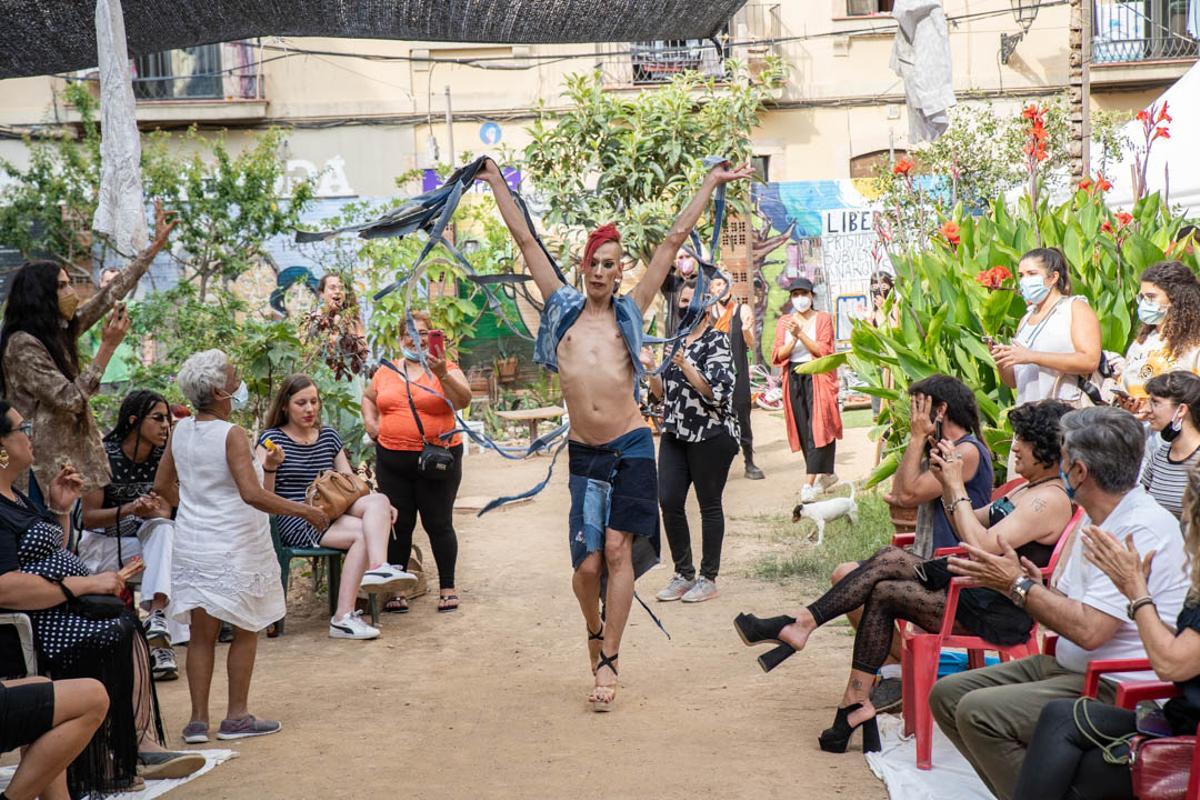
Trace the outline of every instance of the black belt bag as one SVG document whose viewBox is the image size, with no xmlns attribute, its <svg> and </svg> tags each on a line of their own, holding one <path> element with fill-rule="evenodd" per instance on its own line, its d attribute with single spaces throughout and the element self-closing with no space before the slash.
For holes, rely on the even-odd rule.
<svg viewBox="0 0 1200 800">
<path fill-rule="evenodd" d="M 413 400 L 409 378 L 405 373 L 402 377 L 405 381 L 408 400 L 415 422 L 423 442 L 423 447 L 417 461 L 417 471 L 420 476 L 429 480 L 443 480 L 449 477 L 454 469 L 456 460 L 453 452 L 444 446 L 430 442 L 426 436 L 420 416 Z"/>
</svg>

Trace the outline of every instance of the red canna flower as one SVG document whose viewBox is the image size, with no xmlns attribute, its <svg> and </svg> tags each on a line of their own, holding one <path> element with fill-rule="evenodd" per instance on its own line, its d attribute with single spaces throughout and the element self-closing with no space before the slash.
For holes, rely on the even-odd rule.
<svg viewBox="0 0 1200 800">
<path fill-rule="evenodd" d="M 1093 185 L 1093 181 L 1089 178 L 1084 177 L 1077 185 L 1077 188 L 1080 190 L 1089 191 Z"/>
<path fill-rule="evenodd" d="M 1114 229 L 1109 221 L 1104 221 L 1100 227 L 1100 231 L 1110 234 L 1114 234 Z"/>
<path fill-rule="evenodd" d="M 939 229 L 939 233 L 953 246 L 959 245 L 960 241 L 960 230 L 958 224 L 952 221 L 946 221 Z"/>
<path fill-rule="evenodd" d="M 1137 121 L 1145 123 L 1150 121 L 1150 116 L 1148 110 L 1143 110 L 1138 112 L 1136 116 Z"/>
<path fill-rule="evenodd" d="M 1096 187 L 1103 193 L 1112 189 L 1112 184 L 1100 173 L 1098 173 L 1096 179 Z"/>
<path fill-rule="evenodd" d="M 1168 113 L 1168 101 L 1164 101 L 1163 106 L 1159 112 L 1155 120 L 1155 124 L 1166 122 L 1168 123 L 1174 120 Z"/>
<path fill-rule="evenodd" d="M 1038 118 L 1041 113 L 1037 106 L 1032 104 L 1023 109 L 1022 114 L 1023 119 L 1034 120 Z"/>
<path fill-rule="evenodd" d="M 976 281 L 981 285 L 990 290 L 994 290 L 1002 288 L 1004 281 L 1012 278 L 1011 272 L 1003 266 L 998 265 L 986 270 L 979 272 L 976 277 Z"/>
<path fill-rule="evenodd" d="M 911 159 L 904 157 L 899 160 L 894 166 L 892 171 L 893 175 L 907 177 L 914 168 L 914 163 Z"/>
<path fill-rule="evenodd" d="M 1165 126 L 1160 126 L 1155 129 L 1153 136 L 1153 139 L 1163 138 L 1164 139 L 1170 139 L 1169 129 Z"/>
<path fill-rule="evenodd" d="M 1132 214 L 1122 211 L 1118 211 L 1114 215 L 1120 227 L 1126 227 L 1133 219 Z"/>
</svg>

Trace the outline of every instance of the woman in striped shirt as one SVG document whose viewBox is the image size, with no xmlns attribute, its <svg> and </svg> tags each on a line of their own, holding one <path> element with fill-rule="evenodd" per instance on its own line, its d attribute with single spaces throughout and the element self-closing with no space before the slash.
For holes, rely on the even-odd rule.
<svg viewBox="0 0 1200 800">
<path fill-rule="evenodd" d="M 325 531 L 317 531 L 306 519 L 280 515 L 274 519 L 282 542 L 289 547 L 325 547 L 345 551 L 337 609 L 330 622 L 329 635 L 333 638 L 368 639 L 378 637 L 379 631 L 361 620 L 354 610 L 359 587 L 369 592 L 396 592 L 416 585 L 416 576 L 386 562 L 388 537 L 396 515 L 385 495 L 371 492 L 357 501 Z M 317 387 L 307 375 L 292 375 L 284 381 L 268 413 L 268 427 L 259 437 L 257 456 L 264 466 L 264 487 L 286 499 L 303 503 L 309 485 L 325 470 L 334 470 L 348 474 L 353 472 L 338 432 L 320 422 L 321 401 Z M 271 465 L 279 456 L 272 457 L 272 450 L 282 452 L 283 458 L 276 468 Z"/>
<path fill-rule="evenodd" d="M 1150 456 L 1143 469 L 1141 484 L 1155 500 L 1177 518 L 1181 518 L 1184 492 L 1188 482 L 1188 474 L 1200 460 L 1200 377 L 1185 371 L 1174 371 L 1153 377 L 1144 385 L 1149 397 L 1148 413 L 1151 429 L 1159 434 L 1163 440 Z"/>
</svg>

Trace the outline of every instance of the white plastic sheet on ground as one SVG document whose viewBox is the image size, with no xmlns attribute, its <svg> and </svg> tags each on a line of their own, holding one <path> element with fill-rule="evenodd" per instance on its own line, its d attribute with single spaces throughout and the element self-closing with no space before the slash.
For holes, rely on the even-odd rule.
<svg viewBox="0 0 1200 800">
<path fill-rule="evenodd" d="M 883 781 L 892 800 L 994 800 L 993 796 L 979 779 L 974 770 L 935 725 L 932 752 L 933 769 L 927 771 L 916 768 L 915 738 L 906 739 L 902 736 L 903 722 L 899 715 L 880 715 L 879 723 L 882 745 L 882 752 L 867 754 L 866 759 L 874 774 Z"/>
<path fill-rule="evenodd" d="M 222 749 L 188 751 L 203 754 L 206 759 L 206 764 L 194 773 L 184 778 L 145 781 L 145 788 L 137 792 L 125 792 L 115 796 L 125 800 L 151 800 L 202 776 L 229 759 L 237 757 L 237 751 Z M 15 766 L 0 768 L 0 790 L 6 787 L 16 769 Z"/>
<path fill-rule="evenodd" d="M 107 234 L 118 252 L 129 257 L 144 248 L 148 242 L 140 161 L 140 139 L 136 121 L 136 103 L 133 93 L 121 0 L 97 0 L 95 14 L 101 97 L 101 172 L 98 202 L 92 225 L 97 232 Z"/>
<path fill-rule="evenodd" d="M 1170 139 L 1160 139 L 1153 144 L 1146 176 L 1148 193 L 1162 192 L 1165 186 L 1164 165 L 1169 165 L 1169 201 L 1172 206 L 1181 205 L 1189 217 L 1200 216 L 1200 159 L 1194 155 L 1200 136 L 1200 63 L 1196 63 L 1191 69 L 1155 101 L 1158 109 L 1166 102 L 1173 120 L 1169 123 Z M 1116 208 L 1129 208 L 1132 204 L 1132 185 L 1131 168 L 1134 162 L 1134 152 L 1130 149 L 1118 163 L 1109 165 L 1104 175 L 1113 183 L 1113 189 L 1105 196 L 1109 205 Z M 1122 132 L 1137 147 L 1145 146 L 1142 123 L 1135 120 L 1123 125 Z M 1093 170 L 1100 168 L 1098 148 L 1093 145 Z"/>
</svg>

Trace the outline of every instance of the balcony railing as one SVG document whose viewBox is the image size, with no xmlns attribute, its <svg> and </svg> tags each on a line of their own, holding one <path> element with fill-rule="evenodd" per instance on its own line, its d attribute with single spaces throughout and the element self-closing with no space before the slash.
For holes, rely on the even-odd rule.
<svg viewBox="0 0 1200 800">
<path fill-rule="evenodd" d="M 1200 53 L 1197 37 L 1200 33 L 1200 9 L 1186 0 L 1093 0 L 1093 27 L 1092 62 L 1099 63 L 1153 61 L 1177 59 L 1195 59 Z"/>
<path fill-rule="evenodd" d="M 665 84 L 676 76 L 688 71 L 695 71 L 707 77 L 722 79 L 726 76 L 723 60 L 715 45 L 711 41 L 691 40 L 668 40 L 664 41 L 607 44 L 598 46 L 603 59 L 599 65 L 603 72 L 605 83 L 612 86 L 641 86 Z"/>
<path fill-rule="evenodd" d="M 134 72 L 133 86 L 135 97 L 141 100 L 263 100 L 261 71 L 252 45 L 248 41 L 205 45 L 159 52 L 137 57 L 133 60 Z"/>
</svg>

